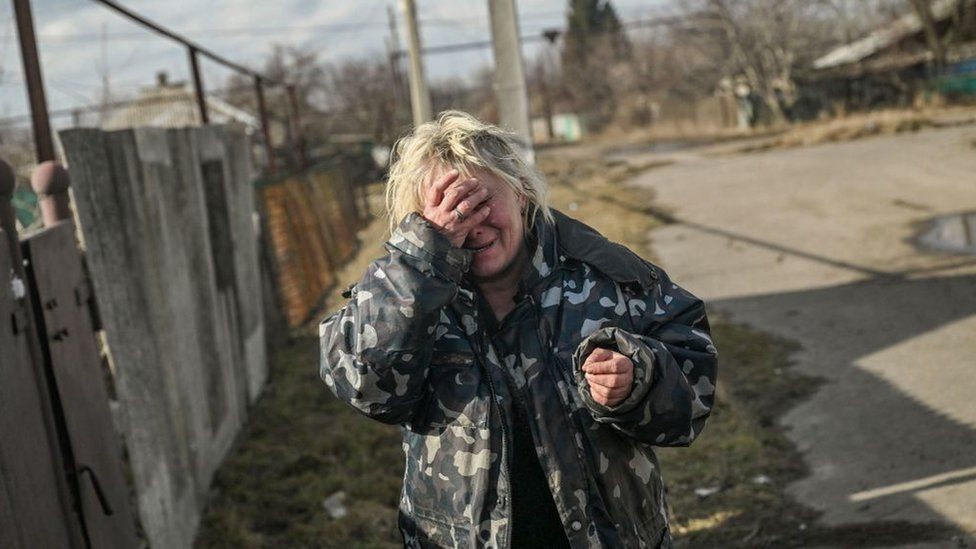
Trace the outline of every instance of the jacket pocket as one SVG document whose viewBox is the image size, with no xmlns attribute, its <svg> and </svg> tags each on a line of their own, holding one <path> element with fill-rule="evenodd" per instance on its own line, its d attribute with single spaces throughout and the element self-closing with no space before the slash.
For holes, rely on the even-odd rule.
<svg viewBox="0 0 976 549">
<path fill-rule="evenodd" d="M 487 428 L 462 427 L 453 425 L 421 434 L 406 432 L 405 439 L 407 456 L 401 510 L 412 516 L 442 523 L 448 526 L 473 528 L 479 521 L 486 500 L 492 497 L 492 469 L 498 458 L 493 454 L 490 433 Z"/>
<path fill-rule="evenodd" d="M 455 547 L 472 547 L 471 530 L 467 525 L 460 525 L 435 516 L 429 516 L 422 513 L 407 513 L 401 508 L 398 519 L 398 524 L 404 539 L 404 547 L 411 549 L 442 548 Z"/>
<path fill-rule="evenodd" d="M 425 434 L 442 430 L 450 426 L 475 429 L 486 428 L 488 423 L 490 391 L 482 382 L 481 369 L 472 351 L 436 351 L 431 361 L 426 399 L 425 412 L 421 421 L 416 423 L 412 430 Z"/>
</svg>

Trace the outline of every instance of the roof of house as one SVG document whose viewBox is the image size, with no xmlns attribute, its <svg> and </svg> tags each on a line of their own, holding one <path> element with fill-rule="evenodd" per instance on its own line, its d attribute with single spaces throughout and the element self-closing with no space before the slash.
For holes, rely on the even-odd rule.
<svg viewBox="0 0 976 549">
<path fill-rule="evenodd" d="M 814 61 L 813 68 L 817 70 L 830 69 L 862 61 L 917 33 L 922 30 L 922 23 L 914 11 L 897 19 L 887 26 L 876 30 L 856 41 L 836 48 Z M 963 0 L 935 0 L 931 7 L 933 17 L 937 22 L 949 17 Z"/>
<path fill-rule="evenodd" d="M 175 127 L 189 126 L 201 124 L 194 91 L 185 84 L 162 84 L 143 90 L 137 99 L 124 106 L 111 109 L 106 115 L 101 125 L 103 129 L 117 129 L 140 126 Z M 259 122 L 254 116 L 215 97 L 205 97 L 211 123 L 226 123 L 235 122 L 243 124 L 250 129 L 259 128 Z"/>
</svg>

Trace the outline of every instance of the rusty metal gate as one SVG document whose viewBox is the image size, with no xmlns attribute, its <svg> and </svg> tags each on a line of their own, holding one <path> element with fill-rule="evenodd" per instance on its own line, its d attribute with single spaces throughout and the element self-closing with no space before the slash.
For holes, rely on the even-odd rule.
<svg viewBox="0 0 976 549">
<path fill-rule="evenodd" d="M 9 167 L 0 160 L 0 442 L 0 548 L 51 547 L 136 547 L 138 541 L 124 473 L 120 441 L 113 426 L 104 369 L 96 338 L 97 315 L 71 221 L 58 221 L 58 208 L 53 207 L 57 200 L 66 201 L 66 174 L 49 164 L 38 169 L 43 177 L 35 178 L 35 189 L 46 203 L 45 228 L 18 240 L 10 200 L 15 181 Z M 59 209 L 63 220 L 67 207 Z"/>
</svg>

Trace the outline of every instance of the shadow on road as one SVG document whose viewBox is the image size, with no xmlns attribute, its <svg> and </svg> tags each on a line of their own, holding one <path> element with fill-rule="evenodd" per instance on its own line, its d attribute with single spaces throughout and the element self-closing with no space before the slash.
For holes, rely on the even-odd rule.
<svg viewBox="0 0 976 549">
<path fill-rule="evenodd" d="M 952 389 L 951 376 L 971 375 L 976 358 L 958 352 L 950 362 L 945 360 L 946 351 L 927 353 L 928 346 L 906 343 L 976 314 L 976 275 L 915 278 L 886 274 L 868 280 L 831 287 L 712 301 L 715 309 L 733 311 L 736 320 L 762 319 L 758 328 L 803 341 L 801 372 L 824 378 L 826 382 L 810 400 L 800 403 L 783 418 L 800 450 L 815 465 L 809 477 L 796 483 L 791 491 L 805 501 L 818 502 L 830 524 L 895 519 L 916 522 L 947 522 L 972 530 L 976 503 L 961 493 L 944 497 L 953 487 L 976 480 L 976 429 L 948 415 L 954 410 L 972 410 L 972 403 L 959 401 L 959 392 L 932 393 L 931 385 Z M 941 495 L 935 508 L 926 492 L 938 489 Z M 882 358 L 896 352 L 900 359 L 885 365 Z M 960 524 L 959 517 L 965 517 L 969 524 Z"/>
</svg>

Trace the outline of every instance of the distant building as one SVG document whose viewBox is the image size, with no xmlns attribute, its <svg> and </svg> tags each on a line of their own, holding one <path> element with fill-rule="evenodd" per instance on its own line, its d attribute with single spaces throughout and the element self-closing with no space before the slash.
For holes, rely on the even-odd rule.
<svg viewBox="0 0 976 549">
<path fill-rule="evenodd" d="M 534 143 L 555 142 L 572 143 L 577 142 L 581 139 L 584 133 L 584 127 L 581 118 L 577 115 L 573 113 L 568 113 L 564 114 L 556 114 L 552 116 L 551 123 L 554 135 L 551 140 L 548 134 L 548 126 L 545 118 L 534 118 L 531 122 L 532 139 Z"/>
<path fill-rule="evenodd" d="M 200 125 L 201 121 L 194 91 L 186 82 L 169 82 L 165 71 L 157 74 L 157 85 L 142 90 L 138 97 L 121 105 L 108 107 L 103 116 L 101 125 L 103 129 L 109 130 L 143 126 L 166 127 L 179 127 Z M 207 96 L 206 101 L 210 122 L 215 124 L 238 123 L 245 126 L 249 134 L 259 130 L 260 124 L 256 117 L 215 97 Z"/>
<path fill-rule="evenodd" d="M 976 0 L 935 0 L 931 7 L 936 32 L 942 41 L 952 31 L 952 40 L 946 40 L 946 67 L 937 73 L 933 68 L 933 56 L 926 41 L 923 23 L 913 11 L 853 42 L 836 48 L 814 61 L 811 71 L 802 78 L 806 88 L 818 91 L 823 98 L 835 102 L 842 99 L 848 107 L 871 107 L 889 105 L 910 104 L 918 93 L 935 90 L 948 94 L 958 93 L 976 96 Z"/>
</svg>

